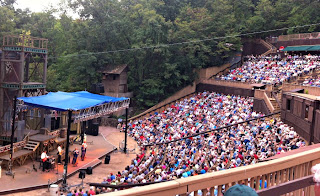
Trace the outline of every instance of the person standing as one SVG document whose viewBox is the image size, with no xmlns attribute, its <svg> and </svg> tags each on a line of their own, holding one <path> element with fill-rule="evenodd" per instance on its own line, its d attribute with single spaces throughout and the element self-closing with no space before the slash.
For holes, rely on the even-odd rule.
<svg viewBox="0 0 320 196">
<path fill-rule="evenodd" d="M 81 148 L 81 160 L 84 161 L 86 153 L 87 145 L 85 141 L 84 141 Z"/>
<path fill-rule="evenodd" d="M 61 145 L 60 144 L 57 149 L 58 151 L 58 164 L 59 164 L 63 163 L 61 162 L 62 150 Z"/>
<path fill-rule="evenodd" d="M 77 166 L 77 158 L 79 154 L 79 152 L 76 147 L 75 150 L 73 152 L 73 158 L 72 162 L 73 166 Z"/>
</svg>

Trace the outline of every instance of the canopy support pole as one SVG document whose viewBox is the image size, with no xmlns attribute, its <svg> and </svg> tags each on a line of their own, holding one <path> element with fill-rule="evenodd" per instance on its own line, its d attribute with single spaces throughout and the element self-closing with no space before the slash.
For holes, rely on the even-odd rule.
<svg viewBox="0 0 320 196">
<path fill-rule="evenodd" d="M 126 108 L 126 112 L 125 117 L 126 115 L 125 121 L 126 125 L 125 130 L 125 138 L 124 153 L 128 152 L 127 151 L 127 135 L 128 121 L 128 108 Z"/>
<path fill-rule="evenodd" d="M 81 144 L 85 143 L 84 142 L 84 136 L 85 132 L 84 134 L 85 130 L 85 124 L 84 126 L 85 122 L 86 121 L 79 122 L 81 123 L 80 130 L 81 128 Z"/>
<path fill-rule="evenodd" d="M 63 182 L 62 186 L 65 187 L 67 187 L 67 169 L 69 161 L 69 154 L 70 134 L 71 123 L 72 115 L 72 110 L 68 110 L 68 118 L 67 133 L 65 154 L 64 172 L 63 175 Z"/>
</svg>

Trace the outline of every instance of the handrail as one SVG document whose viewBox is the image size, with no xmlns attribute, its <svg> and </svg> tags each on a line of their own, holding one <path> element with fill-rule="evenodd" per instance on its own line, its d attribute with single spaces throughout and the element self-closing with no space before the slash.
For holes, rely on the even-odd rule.
<svg viewBox="0 0 320 196">
<path fill-rule="evenodd" d="M 30 133 L 32 132 L 30 131 L 29 131 L 26 136 L 25 136 L 23 140 L 26 142 L 28 142 Z M 28 138 L 28 139 L 27 140 L 27 138 Z"/>
<path fill-rule="evenodd" d="M 267 188 L 271 187 L 275 187 L 280 185 L 284 185 L 288 182 L 294 182 L 299 179 L 304 180 L 304 177 L 311 176 L 311 167 L 320 161 L 320 148 L 313 149 L 284 157 L 252 165 L 244 166 L 200 175 L 161 183 L 133 189 L 124 190 L 106 194 L 104 195 L 115 195 L 122 196 L 137 195 L 141 196 L 162 195 L 177 195 L 181 194 L 184 195 L 192 192 L 197 193 L 200 189 L 205 196 L 209 187 L 211 195 L 213 195 L 214 190 L 218 190 L 218 195 L 222 194 L 223 186 L 226 190 L 234 184 L 246 184 L 258 191 L 260 187 L 260 179 L 262 184 L 267 183 Z M 295 191 L 295 195 L 302 195 L 302 190 L 300 189 Z M 310 187 L 305 188 L 305 193 L 310 192 Z M 262 185 L 261 190 L 266 189 Z M 287 193 L 293 191 L 290 188 Z"/>
<path fill-rule="evenodd" d="M 231 64 L 230 62 L 230 66 L 229 66 L 215 74 L 208 78 L 211 79 L 220 74 L 221 73 L 222 73 L 228 69 L 229 69 L 235 65 L 239 66 L 237 65 L 240 64 L 241 64 L 241 59 L 240 57 L 239 61 L 233 63 Z"/>
<path fill-rule="evenodd" d="M 276 112 L 271 114 L 270 114 L 262 116 L 263 117 L 252 118 L 245 121 L 232 124 L 222 127 L 221 127 L 214 129 L 198 133 L 184 137 L 177 139 L 171 141 L 158 143 L 152 144 L 143 145 L 145 146 L 145 147 L 157 145 L 162 145 L 171 143 L 187 139 L 191 137 L 195 137 L 196 136 L 201 135 L 215 131 L 222 130 L 220 129 L 225 129 L 231 127 L 241 124 L 247 123 L 251 121 L 257 120 L 263 118 L 264 118 L 275 115 L 280 114 L 280 112 Z"/>
<path fill-rule="evenodd" d="M 281 103 L 279 99 L 278 98 L 277 94 L 273 91 L 271 93 L 272 95 L 275 99 L 280 108 L 281 108 Z"/>
<path fill-rule="evenodd" d="M 149 111 L 148 110 L 152 108 L 150 108 L 144 112 L 130 118 L 127 120 L 135 120 L 142 117 L 147 115 L 158 110 L 163 107 L 165 107 L 172 104 L 177 102 L 178 100 L 185 99 L 185 98 L 194 94 L 195 94 L 195 92 L 191 92 L 193 93 L 190 93 L 177 99 L 172 101 L 168 103 L 153 109 Z"/>
</svg>

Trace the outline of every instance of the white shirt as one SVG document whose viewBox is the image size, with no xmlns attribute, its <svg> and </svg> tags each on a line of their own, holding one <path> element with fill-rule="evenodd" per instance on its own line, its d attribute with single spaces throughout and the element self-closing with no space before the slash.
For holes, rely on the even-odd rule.
<svg viewBox="0 0 320 196">
<path fill-rule="evenodd" d="M 61 146 L 58 146 L 57 150 L 58 150 L 59 155 L 63 154 L 62 153 L 62 149 Z"/>
<path fill-rule="evenodd" d="M 49 157 L 47 155 L 44 151 L 41 155 L 41 159 L 43 160 Z"/>
</svg>

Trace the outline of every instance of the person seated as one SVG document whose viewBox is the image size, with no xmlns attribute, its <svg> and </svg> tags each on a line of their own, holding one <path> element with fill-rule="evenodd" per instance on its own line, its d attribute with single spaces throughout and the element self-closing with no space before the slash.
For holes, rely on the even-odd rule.
<svg viewBox="0 0 320 196">
<path fill-rule="evenodd" d="M 43 171 L 48 171 L 49 167 L 49 155 L 48 157 L 47 152 L 48 151 L 44 150 L 41 155 L 41 159 L 43 166 L 43 167 L 42 171 L 45 172 Z"/>
</svg>

